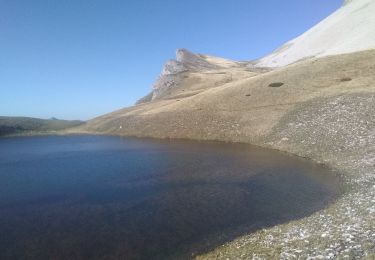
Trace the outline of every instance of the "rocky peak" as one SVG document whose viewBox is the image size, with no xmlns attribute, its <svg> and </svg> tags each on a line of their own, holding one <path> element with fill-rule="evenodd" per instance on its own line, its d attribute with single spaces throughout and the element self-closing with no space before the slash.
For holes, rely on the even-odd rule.
<svg viewBox="0 0 375 260">
<path fill-rule="evenodd" d="M 170 89 L 178 85 L 181 80 L 181 73 L 191 71 L 201 71 L 220 68 L 219 66 L 211 63 L 206 60 L 203 55 L 195 54 L 191 52 L 186 49 L 178 49 L 176 52 L 176 60 L 169 60 L 164 66 L 160 76 L 156 82 L 153 87 L 152 93 L 143 98 L 138 101 L 138 103 L 142 103 L 157 99 L 162 97 Z"/>
<path fill-rule="evenodd" d="M 177 61 L 182 63 L 186 62 L 193 61 L 196 59 L 197 59 L 197 55 L 196 55 L 188 50 L 186 49 L 178 49 L 176 52 L 176 59 Z"/>
<path fill-rule="evenodd" d="M 166 63 L 162 71 L 161 75 L 171 75 L 176 74 L 187 71 L 192 71 L 206 69 L 214 69 L 219 67 L 215 65 L 210 63 L 204 59 L 201 55 L 195 54 L 191 52 L 186 49 L 178 49 L 176 52 L 176 58 L 175 60 L 171 60 Z"/>
<path fill-rule="evenodd" d="M 204 59 L 203 56 L 199 55 L 200 54 L 195 54 L 185 49 L 178 49 L 176 53 L 176 60 L 181 63 L 185 66 L 192 70 L 197 69 L 213 69 L 219 67 L 213 64 L 212 64 Z"/>
<path fill-rule="evenodd" d="M 182 63 L 176 60 L 169 60 L 164 66 L 161 73 L 161 76 L 166 75 L 171 75 L 180 73 L 188 70 L 188 68 Z"/>
<path fill-rule="evenodd" d="M 232 61 L 207 55 L 195 54 L 186 49 L 178 49 L 176 52 L 176 60 L 169 60 L 164 66 L 162 70 L 161 74 L 158 79 L 154 84 L 153 89 L 151 93 L 145 97 L 139 100 L 138 103 L 142 103 L 161 98 L 172 88 L 178 85 L 181 81 L 183 72 L 194 72 L 199 71 L 199 72 L 235 66 L 239 66 L 237 63 Z"/>
</svg>

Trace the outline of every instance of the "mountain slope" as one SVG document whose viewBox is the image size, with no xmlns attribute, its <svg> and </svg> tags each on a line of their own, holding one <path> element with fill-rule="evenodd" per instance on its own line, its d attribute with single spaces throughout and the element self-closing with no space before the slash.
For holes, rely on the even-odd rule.
<svg viewBox="0 0 375 260">
<path fill-rule="evenodd" d="M 235 80 L 256 75 L 261 69 L 250 68 L 248 63 L 241 62 L 237 62 L 222 58 L 207 55 L 195 54 L 185 49 L 179 49 L 176 53 L 176 59 L 168 61 L 165 65 L 158 79 L 154 85 L 151 93 L 138 101 L 138 104 L 162 99 L 180 96 L 184 97 L 194 95 L 209 88 L 216 87 Z"/>
<path fill-rule="evenodd" d="M 265 67 L 278 67 L 287 65 L 305 58 L 341 54 L 371 49 L 375 48 L 375 1 L 371 0 L 346 0 L 344 4 L 341 8 L 317 25 L 300 36 L 290 41 L 274 52 L 258 61 L 256 66 Z"/>
<path fill-rule="evenodd" d="M 375 1 L 371 0 L 346 0 L 341 8 L 314 27 L 295 39 L 291 40 L 274 52 L 259 60 L 252 62 L 238 62 L 217 57 L 199 54 L 195 54 L 185 49 L 177 50 L 176 59 L 168 61 L 165 65 L 158 79 L 155 83 L 151 92 L 146 96 L 140 99 L 137 104 L 163 99 L 175 97 L 183 97 L 195 95 L 205 90 L 238 80 L 257 75 L 277 67 L 281 67 L 308 58 L 342 54 L 372 49 L 375 49 L 375 5 Z"/>
<path fill-rule="evenodd" d="M 345 94 L 353 92 L 374 91 L 375 76 L 373 72 L 375 68 L 375 50 L 356 53 L 322 58 L 302 62 L 273 71 L 241 78 L 215 87 L 204 89 L 194 95 L 185 96 L 177 95 L 170 95 L 166 98 L 155 100 L 151 102 L 120 110 L 92 120 L 82 127 L 88 130 L 114 134 L 123 134 L 127 135 L 178 138 L 209 139 L 248 142 L 255 142 L 267 134 L 282 116 L 299 104 L 312 99 Z M 205 85 L 212 86 L 216 79 L 212 79 L 210 74 L 200 74 Z M 284 84 L 279 87 L 269 87 L 279 82 Z"/>
</svg>

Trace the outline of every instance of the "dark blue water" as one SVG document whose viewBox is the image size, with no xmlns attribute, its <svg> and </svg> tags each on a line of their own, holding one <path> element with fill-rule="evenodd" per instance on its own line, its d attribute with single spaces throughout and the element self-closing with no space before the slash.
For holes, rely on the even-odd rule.
<svg viewBox="0 0 375 260">
<path fill-rule="evenodd" d="M 187 258 L 215 247 L 235 237 L 260 228 L 277 224 L 305 216 L 324 207 L 336 197 L 338 180 L 329 170 L 305 160 L 276 152 L 244 145 L 178 141 L 159 141 L 100 136 L 51 137 L 21 137 L 0 139 L 0 259 L 144 259 Z"/>
</svg>

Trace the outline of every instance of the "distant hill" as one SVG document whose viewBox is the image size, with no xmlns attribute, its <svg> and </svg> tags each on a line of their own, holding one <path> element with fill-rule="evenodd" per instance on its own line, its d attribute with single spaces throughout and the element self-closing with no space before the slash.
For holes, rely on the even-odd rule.
<svg viewBox="0 0 375 260">
<path fill-rule="evenodd" d="M 71 121 L 67 120 L 59 120 L 55 118 L 49 119 L 43 119 L 24 117 L 0 117 L 0 136 L 21 134 L 38 133 L 54 132 L 78 126 L 84 123 L 83 121 L 75 120 Z"/>
</svg>

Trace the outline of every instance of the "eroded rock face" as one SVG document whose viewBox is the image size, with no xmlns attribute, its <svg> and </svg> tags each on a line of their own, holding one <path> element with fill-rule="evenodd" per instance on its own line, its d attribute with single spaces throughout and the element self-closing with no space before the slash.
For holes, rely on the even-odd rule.
<svg viewBox="0 0 375 260">
<path fill-rule="evenodd" d="M 215 69 L 219 69 L 220 66 L 211 63 L 205 60 L 205 58 L 201 55 L 193 53 L 185 49 L 180 49 L 176 51 L 176 59 L 168 61 L 165 65 L 159 77 L 154 85 L 151 93 L 137 101 L 137 104 L 148 102 L 157 99 L 161 98 L 168 90 L 176 86 L 180 83 L 181 79 L 181 73 L 191 71 L 202 71 Z"/>
<path fill-rule="evenodd" d="M 200 55 L 198 54 L 194 54 L 185 49 L 178 49 L 176 53 L 176 60 L 186 68 L 190 70 L 215 69 L 219 68 L 220 67 L 207 61 Z"/>
<path fill-rule="evenodd" d="M 171 75 L 180 73 L 188 70 L 184 64 L 176 60 L 169 60 L 164 66 L 161 73 L 161 76 L 166 75 Z"/>
</svg>

